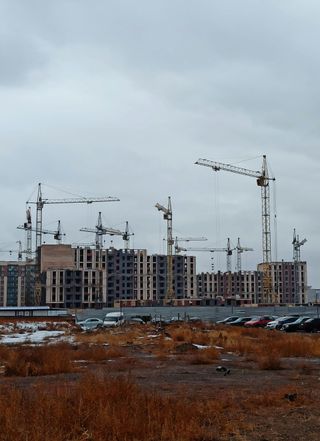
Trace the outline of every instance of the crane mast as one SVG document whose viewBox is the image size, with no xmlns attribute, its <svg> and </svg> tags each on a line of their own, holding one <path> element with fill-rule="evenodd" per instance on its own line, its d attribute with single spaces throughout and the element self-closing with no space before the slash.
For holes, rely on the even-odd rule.
<svg viewBox="0 0 320 441">
<path fill-rule="evenodd" d="M 26 232 L 26 260 L 31 262 L 32 258 L 32 222 L 31 211 L 31 207 L 28 207 L 26 211 L 26 221 L 24 224 L 24 228 Z"/>
<path fill-rule="evenodd" d="M 299 238 L 299 235 L 296 234 L 296 229 L 294 229 L 293 234 L 293 239 L 292 243 L 293 247 L 293 251 L 294 273 L 294 297 L 295 303 L 300 303 L 300 299 L 299 296 L 300 292 L 299 275 L 299 264 L 301 261 L 301 257 L 300 248 L 308 241 L 305 237 L 301 242 Z"/>
<path fill-rule="evenodd" d="M 237 259 L 237 263 L 236 270 L 237 272 L 241 272 L 242 268 L 241 259 L 241 254 L 244 252 L 249 251 L 253 251 L 253 248 L 243 247 L 241 246 L 240 242 L 240 238 L 238 238 L 237 247 L 236 245 Z"/>
<path fill-rule="evenodd" d="M 263 155 L 262 171 L 256 171 L 234 166 L 230 164 L 226 164 L 205 159 L 198 159 L 195 164 L 203 166 L 209 167 L 214 171 L 218 171 L 222 170 L 234 173 L 256 178 L 257 185 L 261 188 L 262 218 L 262 241 L 263 263 L 262 267 L 264 272 L 263 295 L 263 302 L 268 303 L 275 302 L 276 298 L 272 285 L 271 272 L 271 238 L 270 215 L 270 191 L 269 182 L 275 180 L 275 178 L 269 176 L 267 164 L 266 155 Z"/>
<path fill-rule="evenodd" d="M 171 198 L 169 195 L 168 200 L 168 206 L 167 208 L 158 203 L 155 206 L 158 210 L 163 212 L 163 217 L 167 222 L 167 279 L 166 300 L 171 302 L 174 297 L 173 282 L 173 246 L 174 244 L 172 230 L 172 211 Z"/>
</svg>

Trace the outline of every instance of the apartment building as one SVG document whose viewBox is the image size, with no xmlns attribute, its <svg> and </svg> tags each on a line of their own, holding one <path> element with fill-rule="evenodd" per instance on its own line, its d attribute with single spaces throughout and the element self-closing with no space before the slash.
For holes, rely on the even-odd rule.
<svg viewBox="0 0 320 441">
<path fill-rule="evenodd" d="M 110 248 L 97 250 L 87 247 L 81 247 L 73 248 L 69 245 L 42 245 L 41 250 L 41 261 L 43 302 L 54 307 L 81 308 L 99 307 L 104 306 L 113 307 L 116 302 L 132 300 L 149 303 L 156 302 L 165 298 L 167 290 L 167 255 L 148 255 L 146 250 L 132 250 Z M 173 256 L 173 289 L 175 298 L 196 298 L 197 294 L 196 271 L 196 259 L 192 256 Z M 60 252 L 63 257 L 61 264 L 57 257 Z"/>
<path fill-rule="evenodd" d="M 259 304 L 263 303 L 263 285 L 264 281 L 262 269 L 263 264 L 259 264 L 256 271 L 227 272 L 207 273 L 201 273 L 197 275 L 198 297 L 203 298 L 216 299 L 217 303 L 228 303 L 234 299 L 244 304 Z M 298 262 L 300 263 L 280 261 L 282 262 L 271 262 L 271 283 L 278 303 L 283 304 L 304 304 L 308 302 L 307 291 L 307 266 L 306 262 Z"/>
<path fill-rule="evenodd" d="M 271 262 L 271 271 L 272 285 L 278 298 L 278 303 L 291 304 L 304 304 L 308 302 L 308 298 L 307 293 L 308 289 L 307 282 L 307 263 L 304 261 L 298 263 L 290 261 Z M 258 265 L 258 271 L 261 266 L 262 265 Z"/>
<path fill-rule="evenodd" d="M 227 303 L 236 300 L 242 303 L 249 304 L 256 304 L 262 288 L 262 273 L 256 271 L 226 272 L 222 272 L 218 271 L 217 273 L 201 273 L 197 275 L 197 286 L 199 298 L 215 299 L 217 303 Z"/>
<path fill-rule="evenodd" d="M 34 303 L 34 299 L 35 277 L 36 269 L 35 265 L 31 263 L 12 261 L 0 262 L 0 307 L 19 306 L 32 306 Z"/>
</svg>

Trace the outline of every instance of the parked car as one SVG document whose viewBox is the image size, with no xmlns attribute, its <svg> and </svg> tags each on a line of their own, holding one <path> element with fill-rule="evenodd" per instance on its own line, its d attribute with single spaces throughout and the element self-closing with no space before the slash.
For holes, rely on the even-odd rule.
<svg viewBox="0 0 320 441">
<path fill-rule="evenodd" d="M 189 316 L 187 319 L 188 322 L 195 323 L 201 323 L 202 321 L 203 320 L 199 317 L 195 316 Z"/>
<path fill-rule="evenodd" d="M 310 317 L 299 317 L 298 319 L 290 323 L 287 323 L 283 324 L 282 328 L 280 329 L 286 332 L 294 332 L 300 330 L 300 325 L 301 325 L 306 321 L 310 319 Z"/>
<path fill-rule="evenodd" d="M 244 324 L 252 319 L 252 317 L 241 317 L 233 321 L 227 323 L 228 325 L 233 326 L 243 326 Z"/>
<path fill-rule="evenodd" d="M 86 331 L 95 329 L 103 326 L 103 322 L 101 319 L 97 318 L 89 318 L 87 319 L 76 323 L 79 325 L 81 329 Z"/>
<path fill-rule="evenodd" d="M 171 323 L 184 322 L 184 319 L 182 317 L 178 316 L 175 316 L 171 317 L 170 321 Z"/>
<path fill-rule="evenodd" d="M 318 318 L 310 318 L 300 325 L 299 329 L 306 332 L 319 332 L 320 330 L 320 318 L 316 317 Z"/>
<path fill-rule="evenodd" d="M 227 324 L 238 319 L 240 317 L 238 316 L 231 316 L 229 317 L 228 317 L 222 320 L 217 321 L 216 324 Z"/>
<path fill-rule="evenodd" d="M 277 329 L 277 330 L 281 329 L 282 326 L 287 323 L 294 322 L 299 317 L 295 316 L 285 316 L 277 319 L 268 323 L 265 327 L 267 329 L 272 330 Z"/>
<path fill-rule="evenodd" d="M 259 317 L 254 317 L 249 321 L 244 324 L 247 327 L 252 327 L 250 328 L 257 327 L 264 327 L 270 322 L 275 320 L 275 317 L 271 316 L 257 316 Z"/>
<path fill-rule="evenodd" d="M 151 323 L 154 324 L 158 325 L 167 324 L 171 323 L 171 320 L 160 316 L 156 316 L 151 319 Z"/>
<path fill-rule="evenodd" d="M 103 322 L 103 327 L 115 327 L 123 325 L 125 323 L 124 314 L 121 312 L 113 312 L 106 314 L 106 315 Z"/>
<path fill-rule="evenodd" d="M 136 324 L 144 325 L 147 323 L 144 320 L 138 317 L 131 317 L 127 319 L 126 320 L 126 324 L 131 324 L 129 325 Z"/>
</svg>

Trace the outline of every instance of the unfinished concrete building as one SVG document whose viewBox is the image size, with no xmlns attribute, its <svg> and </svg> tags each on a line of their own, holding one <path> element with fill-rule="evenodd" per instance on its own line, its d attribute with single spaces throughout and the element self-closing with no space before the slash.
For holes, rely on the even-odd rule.
<svg viewBox="0 0 320 441">
<path fill-rule="evenodd" d="M 56 249 L 54 245 L 42 245 L 41 259 L 43 303 L 55 307 L 81 308 L 104 307 L 102 306 L 112 307 L 120 302 L 131 304 L 138 302 L 145 304 L 152 304 L 164 299 L 167 291 L 167 259 L 165 255 L 148 255 L 146 250 L 118 249 L 113 248 L 105 249 L 95 249 L 83 247 L 72 248 L 68 244 Z M 197 294 L 196 273 L 196 261 L 194 256 L 173 256 L 173 287 L 175 294 L 175 298 L 196 298 Z M 63 257 L 60 264 L 57 256 L 61 252 Z"/>
<path fill-rule="evenodd" d="M 231 303 L 236 300 L 238 303 L 245 304 L 256 304 L 262 287 L 262 274 L 256 271 L 226 272 L 221 272 L 219 271 L 215 273 L 201 273 L 197 275 L 198 295 L 200 298 L 209 299 L 215 299 L 217 304 L 225 304 Z"/>
<path fill-rule="evenodd" d="M 304 304 L 308 302 L 307 293 L 308 289 L 307 284 L 307 263 L 305 262 L 280 261 L 280 262 L 271 262 L 271 269 L 272 285 L 276 294 L 278 299 L 278 303 L 287 304 Z M 260 269 L 260 265 L 258 265 L 258 270 Z"/>
</svg>

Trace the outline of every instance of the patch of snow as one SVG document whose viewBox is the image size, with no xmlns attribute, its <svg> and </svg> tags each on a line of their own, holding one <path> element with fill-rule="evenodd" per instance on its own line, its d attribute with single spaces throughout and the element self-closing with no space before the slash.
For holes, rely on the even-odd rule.
<svg viewBox="0 0 320 441">
<path fill-rule="evenodd" d="M 62 331 L 36 331 L 32 333 L 18 334 L 14 334 L 2 336 L 0 343 L 5 344 L 11 344 L 32 343 L 41 343 L 46 339 L 58 337 L 62 336 L 65 333 Z"/>
<path fill-rule="evenodd" d="M 146 336 L 149 338 L 157 338 L 161 335 L 157 334 L 155 335 L 151 334 Z"/>
<path fill-rule="evenodd" d="M 218 346 L 214 346 L 214 348 L 219 349 L 225 349 L 222 347 Z"/>
<path fill-rule="evenodd" d="M 199 349 L 206 349 L 210 347 L 210 346 L 195 344 L 192 345 Z"/>
</svg>

